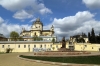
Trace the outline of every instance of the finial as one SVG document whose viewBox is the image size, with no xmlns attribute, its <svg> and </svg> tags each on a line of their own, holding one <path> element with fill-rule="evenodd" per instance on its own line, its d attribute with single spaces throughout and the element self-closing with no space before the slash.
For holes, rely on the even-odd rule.
<svg viewBox="0 0 100 66">
<path fill-rule="evenodd" d="M 40 21 L 40 20 L 39 16 L 36 20 L 36 21 Z"/>
<path fill-rule="evenodd" d="M 51 28 L 54 28 L 53 24 Z"/>
</svg>

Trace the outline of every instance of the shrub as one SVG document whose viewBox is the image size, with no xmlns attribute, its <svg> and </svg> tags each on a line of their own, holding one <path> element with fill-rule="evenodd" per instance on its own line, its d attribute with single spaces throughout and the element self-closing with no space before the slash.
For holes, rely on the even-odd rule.
<svg viewBox="0 0 100 66">
<path fill-rule="evenodd" d="M 7 48 L 6 51 L 6 53 L 9 53 L 13 51 L 13 49 L 9 48 Z"/>
</svg>

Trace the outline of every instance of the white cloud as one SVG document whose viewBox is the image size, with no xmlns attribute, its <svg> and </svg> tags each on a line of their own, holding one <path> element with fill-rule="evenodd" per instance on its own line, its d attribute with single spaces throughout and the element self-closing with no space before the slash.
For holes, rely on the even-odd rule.
<svg viewBox="0 0 100 66">
<path fill-rule="evenodd" d="M 17 12 L 12 16 L 17 19 L 21 19 L 24 20 L 22 19 L 32 18 L 34 16 L 30 14 L 29 14 L 24 10 L 22 10 Z"/>
<path fill-rule="evenodd" d="M 84 11 L 82 12 L 78 12 L 74 15 L 73 16 L 69 16 L 62 18 L 59 19 L 55 18 L 54 19 L 52 23 L 48 25 L 44 26 L 44 29 L 48 29 L 52 26 L 50 25 L 54 25 L 55 29 L 55 34 L 60 37 L 66 36 L 67 37 L 77 34 L 79 34 L 83 32 L 86 33 L 90 32 L 93 27 L 94 29 L 96 34 L 98 34 L 100 31 L 99 27 L 100 29 L 100 21 L 98 21 L 94 19 L 95 15 L 96 14 L 93 14 L 88 11 Z M 20 33 L 22 27 L 27 27 L 25 28 L 30 29 L 31 25 L 24 25 L 12 24 L 8 24 L 4 22 L 0 25 L 1 27 L 0 26 L 1 33 L 3 33 L 5 35 L 9 35 L 10 32 L 14 30 Z"/>
<path fill-rule="evenodd" d="M 26 24 L 26 25 L 12 24 L 8 24 L 4 19 L 2 24 L 1 22 L 0 25 L 0 33 L 6 35 L 4 36 L 9 37 L 11 31 L 15 31 L 19 33 L 20 33 L 22 28 L 25 27 L 26 30 L 29 30 L 30 29 L 30 25 Z"/>
<path fill-rule="evenodd" d="M 39 10 L 40 14 L 41 14 L 44 15 L 42 14 L 52 13 L 52 11 L 44 6 L 44 4 L 39 4 L 39 7 L 42 9 Z"/>
<path fill-rule="evenodd" d="M 20 10 L 29 6 L 32 6 L 32 4 L 35 4 L 36 0 L 0 0 L 0 5 L 6 9 L 9 10 L 13 11 Z"/>
<path fill-rule="evenodd" d="M 99 27 L 100 29 L 100 21 L 96 21 L 94 18 L 95 14 L 93 14 L 88 11 L 84 11 L 82 12 L 78 12 L 74 15 L 73 16 L 69 16 L 62 18 L 59 19 L 55 18 L 54 19 L 52 23 L 44 27 L 47 28 L 49 27 L 47 26 L 51 26 L 53 24 L 55 28 L 55 32 L 57 36 L 61 37 L 65 36 L 68 37 L 73 35 L 82 33 L 83 32 L 87 34 L 87 33 L 91 31 L 92 28 L 94 28 L 96 33 L 99 33 L 100 31 Z"/>
<path fill-rule="evenodd" d="M 35 16 L 31 21 L 30 19 L 30 22 L 34 22 L 36 20 Z"/>
<path fill-rule="evenodd" d="M 3 23 L 4 22 L 3 18 L 0 17 L 0 23 Z"/>
<path fill-rule="evenodd" d="M 11 11 L 13 11 L 17 13 L 14 14 L 15 18 L 18 18 L 18 19 L 23 19 L 24 16 L 24 19 L 29 17 L 26 17 L 26 15 L 22 15 L 22 16 L 20 15 L 21 12 L 23 13 L 23 11 L 20 10 L 23 10 L 25 11 L 24 14 L 26 14 L 25 12 L 27 12 L 27 14 L 31 14 L 31 15 L 34 15 L 35 13 L 39 13 L 43 15 L 43 14 L 52 13 L 52 11 L 48 8 L 43 3 L 39 3 L 38 0 L 0 0 L 0 5 L 6 9 Z M 16 17 L 16 15 L 18 16 Z M 17 11 L 17 12 L 16 11 Z M 19 16 L 20 15 L 20 16 Z M 21 16 L 21 17 L 20 16 Z M 22 18 L 21 18 L 22 17 Z"/>
<path fill-rule="evenodd" d="M 100 8 L 100 0 L 82 0 L 85 5 L 89 8 L 95 9 Z"/>
</svg>

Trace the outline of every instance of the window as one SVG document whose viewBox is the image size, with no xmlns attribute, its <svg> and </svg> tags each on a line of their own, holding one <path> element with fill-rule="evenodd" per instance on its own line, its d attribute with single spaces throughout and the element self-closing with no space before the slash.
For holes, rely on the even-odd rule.
<svg viewBox="0 0 100 66">
<path fill-rule="evenodd" d="M 40 45 L 40 48 L 42 48 L 42 45 Z"/>
<path fill-rule="evenodd" d="M 26 48 L 26 45 L 24 45 L 24 48 Z"/>
<path fill-rule="evenodd" d="M 36 45 L 34 45 L 34 48 L 36 48 Z"/>
<path fill-rule="evenodd" d="M 53 46 L 51 45 L 50 45 L 51 47 Z"/>
<path fill-rule="evenodd" d="M 87 47 L 87 45 L 84 46 Z"/>
<path fill-rule="evenodd" d="M 20 45 L 18 45 L 18 48 L 20 48 Z"/>
<path fill-rule="evenodd" d="M 4 45 L 2 45 L 2 48 L 4 48 Z"/>
<path fill-rule="evenodd" d="M 92 48 L 93 50 L 93 47 Z"/>
<path fill-rule="evenodd" d="M 43 46 L 46 48 L 46 45 Z"/>
</svg>

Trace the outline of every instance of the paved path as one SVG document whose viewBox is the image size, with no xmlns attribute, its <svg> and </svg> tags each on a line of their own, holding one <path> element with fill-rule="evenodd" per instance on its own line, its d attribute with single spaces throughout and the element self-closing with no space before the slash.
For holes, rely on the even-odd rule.
<svg viewBox="0 0 100 66">
<path fill-rule="evenodd" d="M 27 53 L 10 53 L 8 54 L 0 54 L 0 66 L 58 66 L 56 65 L 46 64 L 34 62 L 31 62 L 19 59 L 17 56 L 23 54 L 29 54 Z"/>
</svg>

